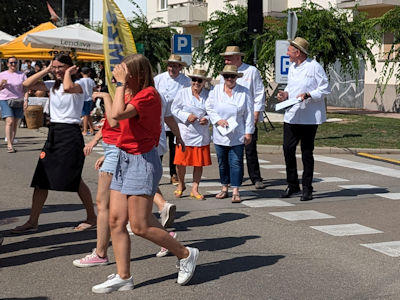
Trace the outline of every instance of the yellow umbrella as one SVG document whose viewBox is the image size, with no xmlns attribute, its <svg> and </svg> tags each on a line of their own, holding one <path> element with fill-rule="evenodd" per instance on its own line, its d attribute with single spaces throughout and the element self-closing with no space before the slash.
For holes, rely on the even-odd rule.
<svg viewBox="0 0 400 300">
<path fill-rule="evenodd" d="M 7 58 L 13 56 L 17 57 L 19 59 L 35 59 L 50 60 L 57 54 L 61 52 L 69 54 L 69 51 L 41 48 L 33 48 L 29 46 L 31 45 L 26 46 L 23 42 L 23 40 L 27 34 L 47 30 L 58 28 L 54 24 L 50 22 L 46 22 L 41 24 L 29 31 L 23 34 L 11 41 L 7 43 L 0 46 L 0 58 Z M 100 54 L 96 54 L 83 52 L 76 52 L 77 60 L 88 61 L 104 61 L 104 55 Z"/>
</svg>

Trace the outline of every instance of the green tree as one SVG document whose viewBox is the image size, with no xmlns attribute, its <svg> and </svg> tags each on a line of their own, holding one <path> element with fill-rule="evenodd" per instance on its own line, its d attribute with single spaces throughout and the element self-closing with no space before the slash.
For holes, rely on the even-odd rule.
<svg viewBox="0 0 400 300">
<path fill-rule="evenodd" d="M 163 61 L 167 60 L 171 52 L 171 41 L 172 37 L 177 31 L 173 27 L 169 26 L 158 28 L 153 28 L 154 24 L 158 22 L 164 24 L 166 23 L 160 18 L 156 18 L 150 21 L 147 18 L 143 13 L 138 5 L 131 0 L 129 1 L 136 6 L 139 12 L 133 11 L 134 18 L 129 21 L 131 28 L 132 34 L 136 43 L 140 43 L 144 44 L 145 56 L 150 60 L 153 70 L 157 70 L 157 64 L 160 63 L 162 69 L 166 70 L 166 63 Z"/>
</svg>

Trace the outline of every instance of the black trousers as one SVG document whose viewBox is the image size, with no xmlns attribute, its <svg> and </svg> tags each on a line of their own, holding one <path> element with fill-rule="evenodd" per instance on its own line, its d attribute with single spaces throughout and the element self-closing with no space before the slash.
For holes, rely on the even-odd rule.
<svg viewBox="0 0 400 300">
<path fill-rule="evenodd" d="M 297 170 L 296 153 L 296 147 L 300 141 L 303 167 L 302 181 L 303 191 L 312 191 L 312 184 L 314 168 L 314 160 L 313 155 L 315 135 L 317 131 L 318 125 L 314 125 L 292 124 L 284 123 L 283 147 L 286 166 L 287 181 L 288 185 L 296 187 L 299 186 L 299 182 Z"/>
<path fill-rule="evenodd" d="M 174 164 L 175 150 L 175 146 L 176 146 L 174 142 L 175 138 L 174 133 L 173 135 L 172 131 L 166 131 L 166 136 L 168 140 L 169 154 L 169 162 L 170 176 L 176 175 L 177 174 L 176 169 L 176 165 Z"/>
<path fill-rule="evenodd" d="M 257 148 L 258 132 L 258 128 L 256 127 L 253 135 L 251 143 L 247 145 L 245 145 L 245 151 L 247 163 L 247 168 L 249 176 L 253 184 L 256 182 L 261 181 L 263 180 L 260 173 L 260 168 L 258 158 Z"/>
</svg>

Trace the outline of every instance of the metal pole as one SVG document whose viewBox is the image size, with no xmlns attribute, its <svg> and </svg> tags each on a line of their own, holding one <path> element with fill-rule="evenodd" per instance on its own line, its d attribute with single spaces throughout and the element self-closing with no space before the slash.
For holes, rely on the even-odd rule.
<svg viewBox="0 0 400 300">
<path fill-rule="evenodd" d="M 253 42 L 254 48 L 254 59 L 253 57 L 254 66 L 258 65 L 257 64 L 257 49 L 256 44 L 256 40 L 255 38 Z"/>
<path fill-rule="evenodd" d="M 65 0 L 62 0 L 62 26 L 66 25 L 65 24 Z"/>
</svg>

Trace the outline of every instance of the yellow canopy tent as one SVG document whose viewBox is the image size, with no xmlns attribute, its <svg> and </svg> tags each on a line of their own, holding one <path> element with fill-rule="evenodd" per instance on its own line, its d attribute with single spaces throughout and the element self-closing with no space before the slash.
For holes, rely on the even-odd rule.
<svg viewBox="0 0 400 300">
<path fill-rule="evenodd" d="M 30 44 L 27 46 L 24 45 L 23 40 L 26 35 L 36 32 L 58 28 L 54 24 L 50 22 L 46 22 L 41 24 L 29 31 L 23 34 L 11 41 L 5 44 L 0 45 L 0 58 L 7 58 L 13 56 L 17 57 L 19 59 L 36 59 L 51 60 L 54 56 L 56 54 L 61 52 L 68 53 L 68 51 L 55 49 L 35 48 L 30 47 Z M 104 55 L 100 54 L 96 54 L 83 52 L 76 52 L 77 60 L 88 61 L 104 61 Z"/>
</svg>

